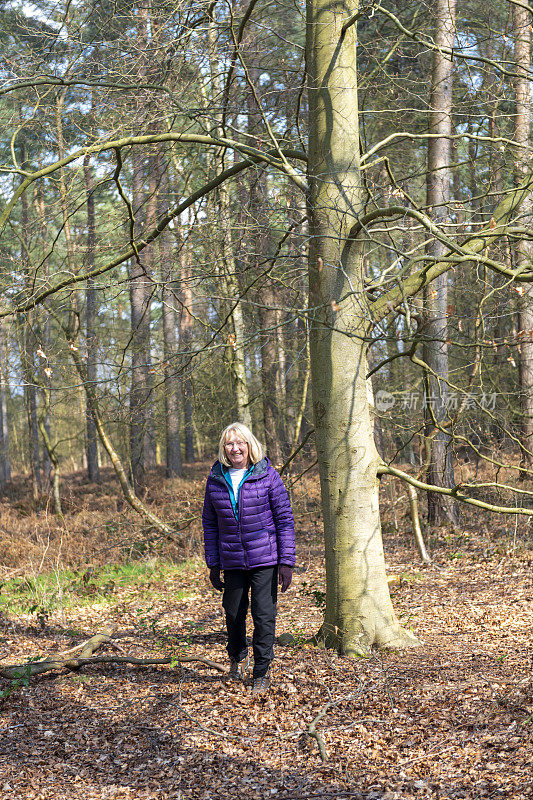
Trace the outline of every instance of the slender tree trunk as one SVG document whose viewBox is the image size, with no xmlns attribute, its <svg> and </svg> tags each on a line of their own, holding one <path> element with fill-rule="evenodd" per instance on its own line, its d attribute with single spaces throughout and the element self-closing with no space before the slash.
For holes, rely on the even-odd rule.
<svg viewBox="0 0 533 800">
<path fill-rule="evenodd" d="M 264 276 L 260 289 L 259 304 L 259 319 L 261 331 L 260 345 L 261 349 L 261 384 L 262 388 L 264 435 L 267 452 L 273 464 L 278 467 L 283 463 L 282 444 L 283 436 L 280 429 L 280 396 L 281 386 L 278 341 L 279 314 L 276 308 L 278 304 L 274 285 L 270 274 Z M 249 208 L 249 217 L 252 230 L 249 245 L 252 251 L 253 271 L 257 275 L 271 248 L 271 234 L 268 214 L 265 208 L 268 196 L 267 178 L 263 170 L 250 171 Z M 261 127 L 261 112 L 257 100 L 260 83 L 260 68 L 254 66 L 249 68 L 250 81 L 255 88 L 255 93 L 249 90 L 247 95 L 248 127 L 249 141 L 256 146 L 260 146 L 259 138 Z M 248 43 L 251 60 L 258 59 L 258 42 Z"/>
<path fill-rule="evenodd" d="M 86 284 L 86 336 L 87 358 L 87 378 L 95 386 L 97 378 L 97 338 L 96 329 L 97 307 L 97 295 L 93 278 L 88 278 Z M 90 164 L 90 160 L 88 156 L 84 159 L 84 169 L 87 198 L 87 244 L 86 267 L 87 271 L 91 271 L 95 264 L 96 231 L 94 197 L 94 179 Z M 100 482 L 100 477 L 96 424 L 89 404 L 86 404 L 86 448 L 88 479 L 92 482 Z"/>
<path fill-rule="evenodd" d="M 162 291 L 162 311 L 164 374 L 165 427 L 166 449 L 166 474 L 168 478 L 182 475 L 182 467 L 180 433 L 180 414 L 181 380 L 177 377 L 178 367 L 177 352 L 178 354 L 176 307 L 176 286 L 170 240 L 170 234 L 167 228 L 159 237 L 159 254 Z M 162 161 L 161 155 L 158 155 L 158 173 L 160 177 L 159 216 L 163 216 L 168 206 L 168 176 L 167 167 Z"/>
<path fill-rule="evenodd" d="M 9 444 L 9 433 L 7 403 L 8 384 L 7 359 L 7 337 L 4 325 L 0 323 L 0 487 L 3 491 L 7 482 L 11 481 L 11 468 Z"/>
<path fill-rule="evenodd" d="M 47 364 L 50 351 L 50 318 L 47 309 L 41 309 L 40 315 L 44 317 L 44 322 L 42 326 L 42 333 L 41 348 L 44 354 L 45 362 L 41 363 L 38 371 L 40 384 L 50 391 L 51 387 L 51 377 L 45 366 Z M 39 223 L 40 231 L 43 243 L 47 241 L 47 224 L 44 197 L 44 189 L 41 184 L 36 192 L 34 204 Z M 52 466 L 46 445 L 43 438 L 42 462 L 43 472 L 51 486 Z M 49 439 L 51 435 L 51 421 L 50 416 L 49 403 L 44 403 L 43 414 L 43 423 Z M 47 275 L 48 271 L 46 261 L 43 265 L 44 274 Z"/>
<path fill-rule="evenodd" d="M 261 380 L 263 399 L 263 414 L 265 441 L 267 453 L 274 466 L 280 466 L 283 461 L 281 443 L 278 422 L 279 409 L 278 402 L 278 366 L 276 342 L 277 338 L 275 305 L 276 299 L 271 280 L 268 278 L 261 292 L 261 304 L 259 308 L 259 316 L 262 336 L 261 341 Z"/>
<path fill-rule="evenodd" d="M 49 451 L 43 436 L 42 462 L 43 472 L 48 484 L 48 488 L 51 488 L 54 468 L 49 456 Z M 42 348 L 45 353 L 49 353 L 51 342 L 50 320 L 47 312 L 45 311 L 45 317 L 42 329 Z M 42 423 L 49 441 L 51 437 L 51 421 L 50 398 L 43 404 L 42 413 Z M 46 391 L 50 393 L 52 384 L 50 375 L 42 369 L 43 365 L 41 364 L 39 370 L 39 383 L 42 390 L 41 395 Z M 39 430 L 41 426 L 39 421 Z"/>
<path fill-rule="evenodd" d="M 286 341 L 287 329 L 284 323 L 284 315 L 282 310 L 278 308 L 276 310 L 276 352 L 277 370 L 276 393 L 278 408 L 277 428 L 283 460 L 290 454 L 290 444 L 291 440 L 290 431 L 290 424 L 291 420 L 289 412 L 287 370 L 287 356 Z M 280 299 L 278 295 L 278 306 Z"/>
<path fill-rule="evenodd" d="M 417 644 L 413 636 L 402 630 L 392 608 L 387 580 L 380 525 L 377 470 L 380 460 L 374 442 L 366 359 L 368 312 L 365 301 L 361 245 L 348 236 L 362 209 L 363 197 L 359 166 L 359 137 L 357 108 L 356 28 L 353 24 L 343 33 L 342 24 L 358 10 L 356 1 L 345 4 L 345 16 L 327 0 L 307 0 L 307 55 L 309 106 L 309 197 L 310 243 L 309 262 L 310 344 L 314 416 L 324 524 L 327 587 L 325 619 L 322 631 L 326 643 L 349 655 L 368 653 L 371 646 L 404 646 Z"/>
<path fill-rule="evenodd" d="M 191 283 L 191 273 L 187 238 L 182 234 L 181 239 L 180 262 L 180 287 L 182 306 L 179 322 L 179 333 L 183 357 L 188 363 L 193 343 L 193 321 L 192 312 L 193 297 Z M 188 368 L 186 368 L 182 383 L 182 393 L 184 429 L 185 461 L 190 462 L 194 461 L 195 455 L 194 441 L 193 408 L 192 400 L 193 394 L 193 387 Z"/>
<path fill-rule="evenodd" d="M 33 376 L 32 360 L 29 355 L 30 345 L 28 339 L 28 330 L 26 327 L 23 337 L 23 341 L 22 345 L 24 352 L 22 356 L 23 361 L 24 393 L 29 435 L 29 451 L 32 479 L 32 496 L 35 501 L 39 499 L 42 491 L 42 484 L 39 445 L 39 433 L 37 411 L 37 402 L 36 389 Z"/>
<path fill-rule="evenodd" d="M 521 77 L 515 78 L 515 97 L 516 103 L 514 127 L 515 151 L 515 180 L 517 185 L 526 178 L 531 170 L 531 77 L 530 73 L 531 57 L 531 14 L 528 9 L 513 4 L 514 38 L 515 36 L 514 53 L 516 70 Z M 519 374 L 522 417 L 522 462 L 524 469 L 533 470 L 533 286 L 525 282 L 524 290 L 519 302 L 519 322 L 520 356 Z M 517 244 L 516 257 L 518 269 L 530 268 L 533 261 L 533 244 L 531 240 L 523 239 Z M 533 225 L 533 199 L 529 193 L 522 206 L 520 224 L 524 227 Z"/>
<path fill-rule="evenodd" d="M 237 273 L 231 224 L 230 196 L 227 187 L 223 183 L 213 195 L 214 203 L 209 204 L 215 226 L 220 230 L 220 244 L 217 248 L 216 259 L 222 267 L 221 281 L 229 310 L 228 326 L 229 330 L 228 341 L 229 346 L 227 352 L 236 405 L 237 419 L 249 427 L 252 427 L 248 381 L 246 370 L 244 345 L 245 333 L 244 316 Z M 223 89 L 220 66 L 219 45 L 215 17 L 215 9 L 213 5 L 211 18 L 208 28 L 208 41 L 212 94 L 217 99 L 222 97 Z M 224 169 L 224 151 L 218 156 L 210 159 L 212 172 L 216 173 Z M 215 113 L 212 133 L 219 136 L 222 132 L 222 113 Z M 204 96 L 204 102 L 208 105 L 210 100 Z"/>
<path fill-rule="evenodd" d="M 137 257 L 133 257 L 130 263 L 130 277 L 129 286 L 131 313 L 131 377 L 130 400 L 130 453 L 133 484 L 136 493 L 141 495 L 145 488 L 145 434 L 147 425 L 148 357 L 150 342 L 150 299 L 151 281 L 145 262 Z M 140 153 L 134 155 L 133 178 L 133 202 L 136 236 L 138 236 L 141 225 L 141 209 L 143 194 L 143 171 Z"/>
<path fill-rule="evenodd" d="M 150 326 L 148 328 L 148 341 L 146 351 L 146 368 L 145 372 L 146 388 L 146 423 L 143 443 L 145 462 L 148 467 L 153 467 L 157 463 L 156 452 L 156 442 L 152 364 Z M 145 224 L 148 231 L 156 225 L 160 186 L 159 159 L 155 153 L 149 160 L 148 191 L 146 201 L 146 217 Z M 155 274 L 156 266 L 156 243 L 154 242 L 145 249 L 143 260 L 147 268 L 151 284 L 151 277 Z M 149 294 L 147 298 L 148 312 L 148 324 L 151 313 L 151 294 L 154 286 L 148 286 Z"/>
<path fill-rule="evenodd" d="M 147 445 L 150 440 L 149 428 L 150 352 L 151 296 L 152 285 L 150 271 L 150 247 L 141 256 L 132 258 L 130 266 L 131 341 L 130 434 L 130 453 L 133 488 L 138 495 L 144 493 L 146 487 Z M 132 202 L 135 225 L 135 237 L 139 238 L 145 224 L 145 154 L 137 149 L 132 156 Z M 147 2 L 136 9 L 137 25 L 136 43 L 138 50 L 137 76 L 140 82 L 146 81 L 150 68 L 149 57 L 150 23 L 151 3 Z M 137 125 L 145 126 L 150 99 L 141 94 L 136 121 Z"/>
<path fill-rule="evenodd" d="M 227 302 L 231 308 L 230 314 L 229 359 L 232 381 L 234 386 L 238 420 L 251 428 L 252 424 L 249 403 L 250 402 L 246 372 L 244 342 L 245 336 L 245 330 L 244 317 L 238 281 L 231 229 L 230 198 L 226 186 L 221 186 L 217 192 L 219 207 L 219 224 L 221 228 L 223 270 L 222 281 L 225 291 Z"/>
<path fill-rule="evenodd" d="M 426 288 L 424 298 L 424 360 L 429 368 L 425 376 L 426 396 L 426 434 L 429 459 L 427 478 L 429 483 L 450 488 L 454 485 L 453 455 L 450 435 L 439 428 L 449 422 L 448 349 L 447 342 L 448 274 L 444 273 Z M 431 216 L 439 227 L 444 227 L 449 217 L 449 204 L 451 200 L 451 149 L 452 115 L 453 63 L 441 49 L 433 52 L 429 121 L 429 133 L 438 135 L 428 141 L 427 202 Z M 455 36 L 455 0 L 436 0 L 436 25 L 435 40 L 441 48 L 452 49 Z M 428 523 L 435 525 L 447 520 L 455 525 L 459 523 L 459 510 L 456 502 L 441 494 L 429 492 L 428 497 Z M 428 248 L 428 255 L 437 260 L 446 253 L 446 245 L 436 240 Z"/>
<path fill-rule="evenodd" d="M 41 470 L 39 446 L 39 435 L 37 415 L 37 397 L 35 381 L 35 367 L 34 354 L 36 349 L 35 344 L 35 339 L 32 328 L 33 312 L 28 312 L 22 320 L 20 342 L 20 352 L 22 373 L 24 384 L 24 395 L 28 426 L 29 455 L 32 479 L 32 494 L 34 501 L 38 500 L 42 490 Z M 29 212 L 27 195 L 24 191 L 21 196 L 21 236 L 23 269 L 26 285 L 29 281 L 28 258 L 28 236 Z M 26 153 L 23 141 L 21 147 L 21 166 L 26 167 Z"/>
<path fill-rule="evenodd" d="M 43 394 L 44 406 L 43 413 L 39 419 L 38 424 L 51 468 L 51 473 L 49 477 L 52 493 L 55 514 L 62 519 L 63 516 L 60 494 L 60 465 L 56 454 L 54 445 L 52 443 L 49 430 L 46 426 L 45 421 L 49 415 L 50 403 L 50 389 L 46 385 L 43 389 Z"/>
</svg>

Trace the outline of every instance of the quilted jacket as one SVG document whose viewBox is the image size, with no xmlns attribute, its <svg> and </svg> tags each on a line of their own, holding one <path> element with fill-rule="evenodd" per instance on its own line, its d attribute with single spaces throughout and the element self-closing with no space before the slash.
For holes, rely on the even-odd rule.
<svg viewBox="0 0 533 800">
<path fill-rule="evenodd" d="M 295 543 L 294 520 L 289 499 L 281 478 L 271 465 L 268 459 L 264 458 L 254 466 L 252 471 L 245 477 L 240 487 L 238 502 L 238 516 L 234 511 L 230 497 L 229 489 L 218 460 L 213 466 L 207 480 L 202 518 L 204 534 L 205 557 L 208 568 L 219 567 L 223 569 L 246 569 L 283 564 L 293 567 L 295 563 Z"/>
</svg>

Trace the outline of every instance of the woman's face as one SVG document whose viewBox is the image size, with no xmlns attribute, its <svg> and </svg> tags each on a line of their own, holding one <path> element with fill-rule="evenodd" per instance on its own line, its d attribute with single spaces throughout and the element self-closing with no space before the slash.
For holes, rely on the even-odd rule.
<svg viewBox="0 0 533 800">
<path fill-rule="evenodd" d="M 224 446 L 226 455 L 231 464 L 232 467 L 238 469 L 246 468 L 249 463 L 249 448 L 247 442 L 235 431 L 230 431 L 228 435 Z"/>
</svg>

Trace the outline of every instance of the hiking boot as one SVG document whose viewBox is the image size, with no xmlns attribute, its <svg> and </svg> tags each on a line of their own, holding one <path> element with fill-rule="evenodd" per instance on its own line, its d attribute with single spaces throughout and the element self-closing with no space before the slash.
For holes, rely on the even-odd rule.
<svg viewBox="0 0 533 800">
<path fill-rule="evenodd" d="M 262 676 L 253 678 L 253 683 L 251 691 L 252 695 L 260 695 L 265 693 L 269 690 L 271 683 L 269 676 L 267 674 Z"/>
<path fill-rule="evenodd" d="M 246 673 L 249 667 L 249 658 L 248 656 L 240 662 L 230 658 L 230 665 L 229 674 L 231 679 L 236 681 L 240 680 L 244 681 Z"/>
</svg>

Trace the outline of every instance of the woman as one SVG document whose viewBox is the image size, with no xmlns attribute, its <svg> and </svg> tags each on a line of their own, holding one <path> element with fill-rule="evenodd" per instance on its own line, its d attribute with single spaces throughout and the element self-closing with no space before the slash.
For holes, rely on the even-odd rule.
<svg viewBox="0 0 533 800">
<path fill-rule="evenodd" d="M 230 674 L 235 678 L 242 677 L 248 663 L 248 649 L 246 637 L 246 617 L 249 603 L 248 594 L 251 589 L 251 612 L 254 625 L 253 642 L 254 663 L 252 693 L 262 693 L 269 688 L 268 670 L 274 655 L 275 624 L 278 580 L 283 593 L 290 587 L 295 559 L 294 521 L 289 499 L 281 478 L 263 455 L 263 448 L 247 426 L 236 422 L 226 427 L 220 438 L 217 460 L 213 466 L 207 480 L 202 519 L 203 523 L 206 562 L 210 572 L 210 580 L 215 589 L 222 591 L 228 637 L 227 651 L 230 658 Z M 224 570 L 224 583 L 219 575 Z"/>
</svg>

